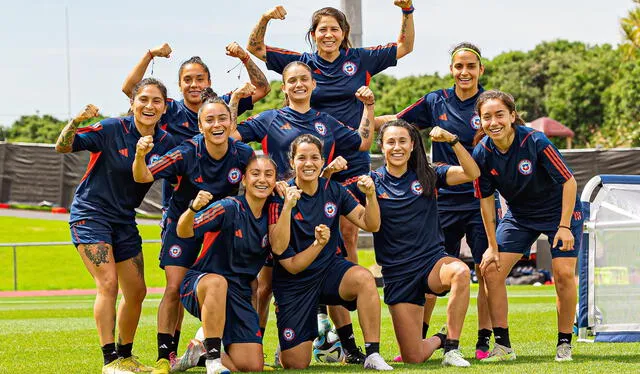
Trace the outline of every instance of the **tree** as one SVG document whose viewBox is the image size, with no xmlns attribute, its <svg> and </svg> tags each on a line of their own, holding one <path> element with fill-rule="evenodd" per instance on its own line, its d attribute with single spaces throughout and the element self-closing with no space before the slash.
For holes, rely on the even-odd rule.
<svg viewBox="0 0 640 374">
<path fill-rule="evenodd" d="M 635 8 L 629 11 L 627 17 L 623 17 L 620 22 L 621 27 L 625 43 L 621 45 L 621 49 L 623 50 L 624 54 L 627 59 L 636 58 L 640 50 L 640 0 L 633 0 L 634 3 L 637 4 Z"/>
<path fill-rule="evenodd" d="M 35 115 L 22 116 L 11 125 L 6 132 L 7 141 L 18 142 L 51 143 L 55 143 L 61 130 L 67 123 L 49 115 L 41 115 L 37 114 Z M 105 117 L 97 117 L 83 122 L 80 127 L 92 124 L 104 118 Z"/>
</svg>

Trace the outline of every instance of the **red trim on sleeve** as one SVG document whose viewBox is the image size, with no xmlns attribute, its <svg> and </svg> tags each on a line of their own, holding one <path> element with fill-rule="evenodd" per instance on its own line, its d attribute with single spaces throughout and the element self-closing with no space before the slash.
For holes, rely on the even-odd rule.
<svg viewBox="0 0 640 374">
<path fill-rule="evenodd" d="M 178 161 L 183 159 L 182 155 L 179 149 L 174 151 L 164 156 L 159 160 L 150 165 L 149 168 L 150 172 L 154 175 L 163 170 L 167 167 L 177 162 Z"/>
<path fill-rule="evenodd" d="M 194 263 L 195 264 L 197 264 L 207 253 L 217 238 L 220 232 L 216 231 L 217 232 L 207 232 L 204 236 L 203 244 L 202 248 L 203 248 L 200 254 Z"/>
<path fill-rule="evenodd" d="M 474 194 L 475 197 L 479 199 L 483 198 L 482 197 L 480 186 L 479 178 L 477 178 L 473 180 Z"/>
<path fill-rule="evenodd" d="M 279 213 L 278 204 L 276 203 L 270 203 L 269 207 L 269 211 L 268 222 L 269 225 L 276 224 L 279 217 Z"/>
<path fill-rule="evenodd" d="M 530 132 L 525 136 L 520 144 L 520 147 L 524 147 L 523 146 L 526 141 L 535 131 L 532 131 Z"/>
<path fill-rule="evenodd" d="M 261 142 L 263 153 L 264 154 L 268 155 L 268 135 L 265 135 Z"/>
<path fill-rule="evenodd" d="M 76 131 L 76 134 L 82 134 L 90 132 L 94 132 L 101 131 L 103 128 L 100 122 L 98 122 L 92 125 L 80 128 L 79 127 Z"/>
<path fill-rule="evenodd" d="M 426 99 L 423 97 L 417 101 L 397 114 L 396 116 L 399 118 L 401 118 L 407 112 L 411 110 L 418 105 L 419 105 Z"/>
<path fill-rule="evenodd" d="M 198 228 L 207 223 L 211 221 L 221 214 L 223 214 L 225 211 L 224 207 L 220 205 L 217 205 L 213 207 L 206 210 L 201 214 L 194 219 L 194 223 L 193 227 L 194 229 Z"/>
<path fill-rule="evenodd" d="M 488 148 L 484 142 L 480 142 L 479 144 L 481 144 L 484 149 L 489 152 L 492 153 L 491 149 Z"/>
<path fill-rule="evenodd" d="M 130 133 L 129 132 L 129 130 L 126 125 L 122 119 L 123 118 L 119 118 L 120 123 L 121 123 L 126 134 Z"/>
<path fill-rule="evenodd" d="M 366 71 L 365 80 L 365 86 L 369 86 L 370 84 L 371 77 L 372 77 L 369 71 Z"/>
<path fill-rule="evenodd" d="M 445 97 L 446 98 L 448 98 L 449 97 L 446 89 L 442 89 L 443 93 Z"/>
<path fill-rule="evenodd" d="M 302 54 L 301 53 L 284 49 L 275 47 L 267 46 L 266 47 L 266 52 L 271 52 L 289 55 L 295 55 L 299 56 Z"/>
<path fill-rule="evenodd" d="M 95 166 L 102 152 L 94 152 L 96 153 L 91 153 L 90 158 L 90 160 L 88 164 L 87 169 L 81 180 L 81 182 L 85 180 L 88 177 L 92 170 Z"/>
<path fill-rule="evenodd" d="M 553 147 L 550 145 L 545 148 L 543 152 L 547 157 L 562 176 L 567 180 L 571 179 L 572 173 L 569 171 L 564 163 Z"/>
<path fill-rule="evenodd" d="M 326 163 L 328 164 L 333 161 L 334 154 L 335 150 L 335 141 L 332 145 L 328 158 Z"/>
<path fill-rule="evenodd" d="M 398 43 L 392 42 L 390 43 L 385 44 L 387 45 L 382 45 L 367 47 L 363 48 L 366 50 L 372 51 L 373 50 L 378 50 L 382 49 L 391 48 L 398 45 L 396 44 Z"/>
</svg>

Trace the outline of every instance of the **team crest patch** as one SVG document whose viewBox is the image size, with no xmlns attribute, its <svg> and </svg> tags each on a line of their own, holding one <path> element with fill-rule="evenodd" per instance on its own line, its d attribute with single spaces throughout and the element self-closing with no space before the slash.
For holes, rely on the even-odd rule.
<svg viewBox="0 0 640 374">
<path fill-rule="evenodd" d="M 293 329 L 289 328 L 285 328 L 283 332 L 283 337 L 285 340 L 290 342 L 291 341 L 295 339 L 295 332 Z"/>
<path fill-rule="evenodd" d="M 337 207 L 335 203 L 329 201 L 325 204 L 324 209 L 325 216 L 329 218 L 333 218 L 336 215 L 337 211 Z"/>
<path fill-rule="evenodd" d="M 316 122 L 315 121 L 314 126 L 316 130 L 320 135 L 325 136 L 327 132 L 326 126 L 322 123 L 320 122 Z"/>
<path fill-rule="evenodd" d="M 229 171 L 228 176 L 228 181 L 233 184 L 235 184 L 239 182 L 241 178 L 242 174 L 240 170 L 237 168 L 233 168 Z"/>
<path fill-rule="evenodd" d="M 149 161 L 150 164 L 157 162 L 161 157 L 159 154 L 154 154 L 150 156 Z"/>
<path fill-rule="evenodd" d="M 350 61 L 348 61 L 343 64 L 342 69 L 345 74 L 349 76 L 353 76 L 356 73 L 358 68 L 357 68 L 356 64 Z"/>
<path fill-rule="evenodd" d="M 521 174 L 526 175 L 527 175 L 531 174 L 533 170 L 531 161 L 527 159 L 524 159 L 519 162 L 518 166 L 518 170 Z"/>
<path fill-rule="evenodd" d="M 182 252 L 182 250 L 180 246 L 178 245 L 174 245 L 170 247 L 169 251 L 168 251 L 170 256 L 173 258 L 177 258 L 181 256 Z"/>
<path fill-rule="evenodd" d="M 269 242 L 268 238 L 268 234 L 265 234 L 262 239 L 261 243 L 261 247 L 264 248 L 268 246 Z"/>
<path fill-rule="evenodd" d="M 480 118 L 478 114 L 474 114 L 470 121 L 470 124 L 473 129 L 478 130 L 481 126 L 481 122 Z"/>
<path fill-rule="evenodd" d="M 418 195 L 422 194 L 423 190 L 423 189 L 419 181 L 418 180 L 411 182 L 411 192 L 416 195 Z"/>
</svg>

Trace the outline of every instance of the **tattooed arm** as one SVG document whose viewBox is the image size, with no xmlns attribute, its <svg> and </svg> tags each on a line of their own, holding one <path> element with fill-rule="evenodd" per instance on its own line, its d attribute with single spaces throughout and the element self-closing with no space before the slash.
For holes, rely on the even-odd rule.
<svg viewBox="0 0 640 374">
<path fill-rule="evenodd" d="M 75 138 L 77 127 L 85 120 L 96 117 L 98 114 L 99 109 L 95 106 L 91 104 L 88 104 L 83 111 L 74 118 L 70 120 L 68 124 L 62 130 L 57 140 L 55 147 L 56 152 L 61 153 L 71 153 L 73 142 Z"/>
<path fill-rule="evenodd" d="M 374 136 L 373 131 L 374 131 L 373 127 L 375 122 L 374 118 L 375 98 L 373 93 L 368 86 L 362 86 L 357 90 L 356 95 L 357 98 L 364 103 L 364 110 L 359 129 L 358 130 L 362 141 L 359 149 L 361 151 L 368 151 L 372 145 L 372 141 Z"/>
<path fill-rule="evenodd" d="M 241 99 L 247 97 L 253 96 L 255 94 L 256 88 L 254 85 L 248 82 L 245 82 L 244 85 L 237 89 L 232 93 L 231 98 L 229 103 L 229 107 L 231 114 L 231 123 L 232 127 L 230 133 L 235 135 L 237 127 L 238 105 Z M 237 138 L 236 138 L 238 140 L 242 140 Z"/>
<path fill-rule="evenodd" d="M 399 59 L 412 52 L 414 44 L 415 34 L 413 13 L 408 14 L 402 13 L 402 21 L 400 33 L 397 42 L 397 49 L 396 58 Z M 399 7 L 406 9 L 412 8 L 412 0 L 395 0 L 394 4 Z"/>
<path fill-rule="evenodd" d="M 264 74 L 251 59 L 249 54 L 235 42 L 233 42 L 226 46 L 226 54 L 229 56 L 239 58 L 243 63 L 248 73 L 252 85 L 255 86 L 255 90 L 252 95 L 252 103 L 255 103 L 265 97 L 271 90 L 269 83 Z"/>
<path fill-rule="evenodd" d="M 283 6 L 278 6 L 263 14 L 258 23 L 251 32 L 247 46 L 247 50 L 252 54 L 261 60 L 266 62 L 266 46 L 264 42 L 264 39 L 268 22 L 272 19 L 285 19 L 287 12 Z"/>
<path fill-rule="evenodd" d="M 162 45 L 148 50 L 125 79 L 122 86 L 122 92 L 129 97 L 131 97 L 132 91 L 136 84 L 142 80 L 145 72 L 149 64 L 153 59 L 155 57 L 163 57 L 168 58 L 173 49 L 166 43 Z"/>
</svg>

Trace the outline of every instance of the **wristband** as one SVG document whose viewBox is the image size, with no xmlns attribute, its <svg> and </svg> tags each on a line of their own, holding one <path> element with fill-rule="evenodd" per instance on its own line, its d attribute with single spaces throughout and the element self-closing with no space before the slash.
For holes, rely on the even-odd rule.
<svg viewBox="0 0 640 374">
<path fill-rule="evenodd" d="M 250 55 L 247 53 L 246 57 L 242 58 L 241 60 L 243 64 L 246 64 L 250 59 Z"/>
<path fill-rule="evenodd" d="M 149 48 L 148 53 L 149 57 L 152 59 L 154 59 L 154 56 L 150 50 Z"/>
<path fill-rule="evenodd" d="M 406 15 L 412 14 L 415 10 L 414 6 L 412 5 L 411 7 L 407 8 L 400 8 L 402 9 L 402 13 Z"/>
<path fill-rule="evenodd" d="M 459 137 L 456 135 L 455 135 L 453 140 L 448 142 L 447 143 L 451 146 L 455 146 L 459 141 Z"/>
<path fill-rule="evenodd" d="M 195 213 L 198 213 L 199 211 L 193 208 L 192 203 L 193 205 L 193 200 L 194 199 L 190 200 L 189 205 L 189 210 L 190 210 Z"/>
<path fill-rule="evenodd" d="M 569 226 L 563 225 L 558 225 L 558 229 L 563 228 L 568 229 L 566 230 L 571 230 Z"/>
</svg>

